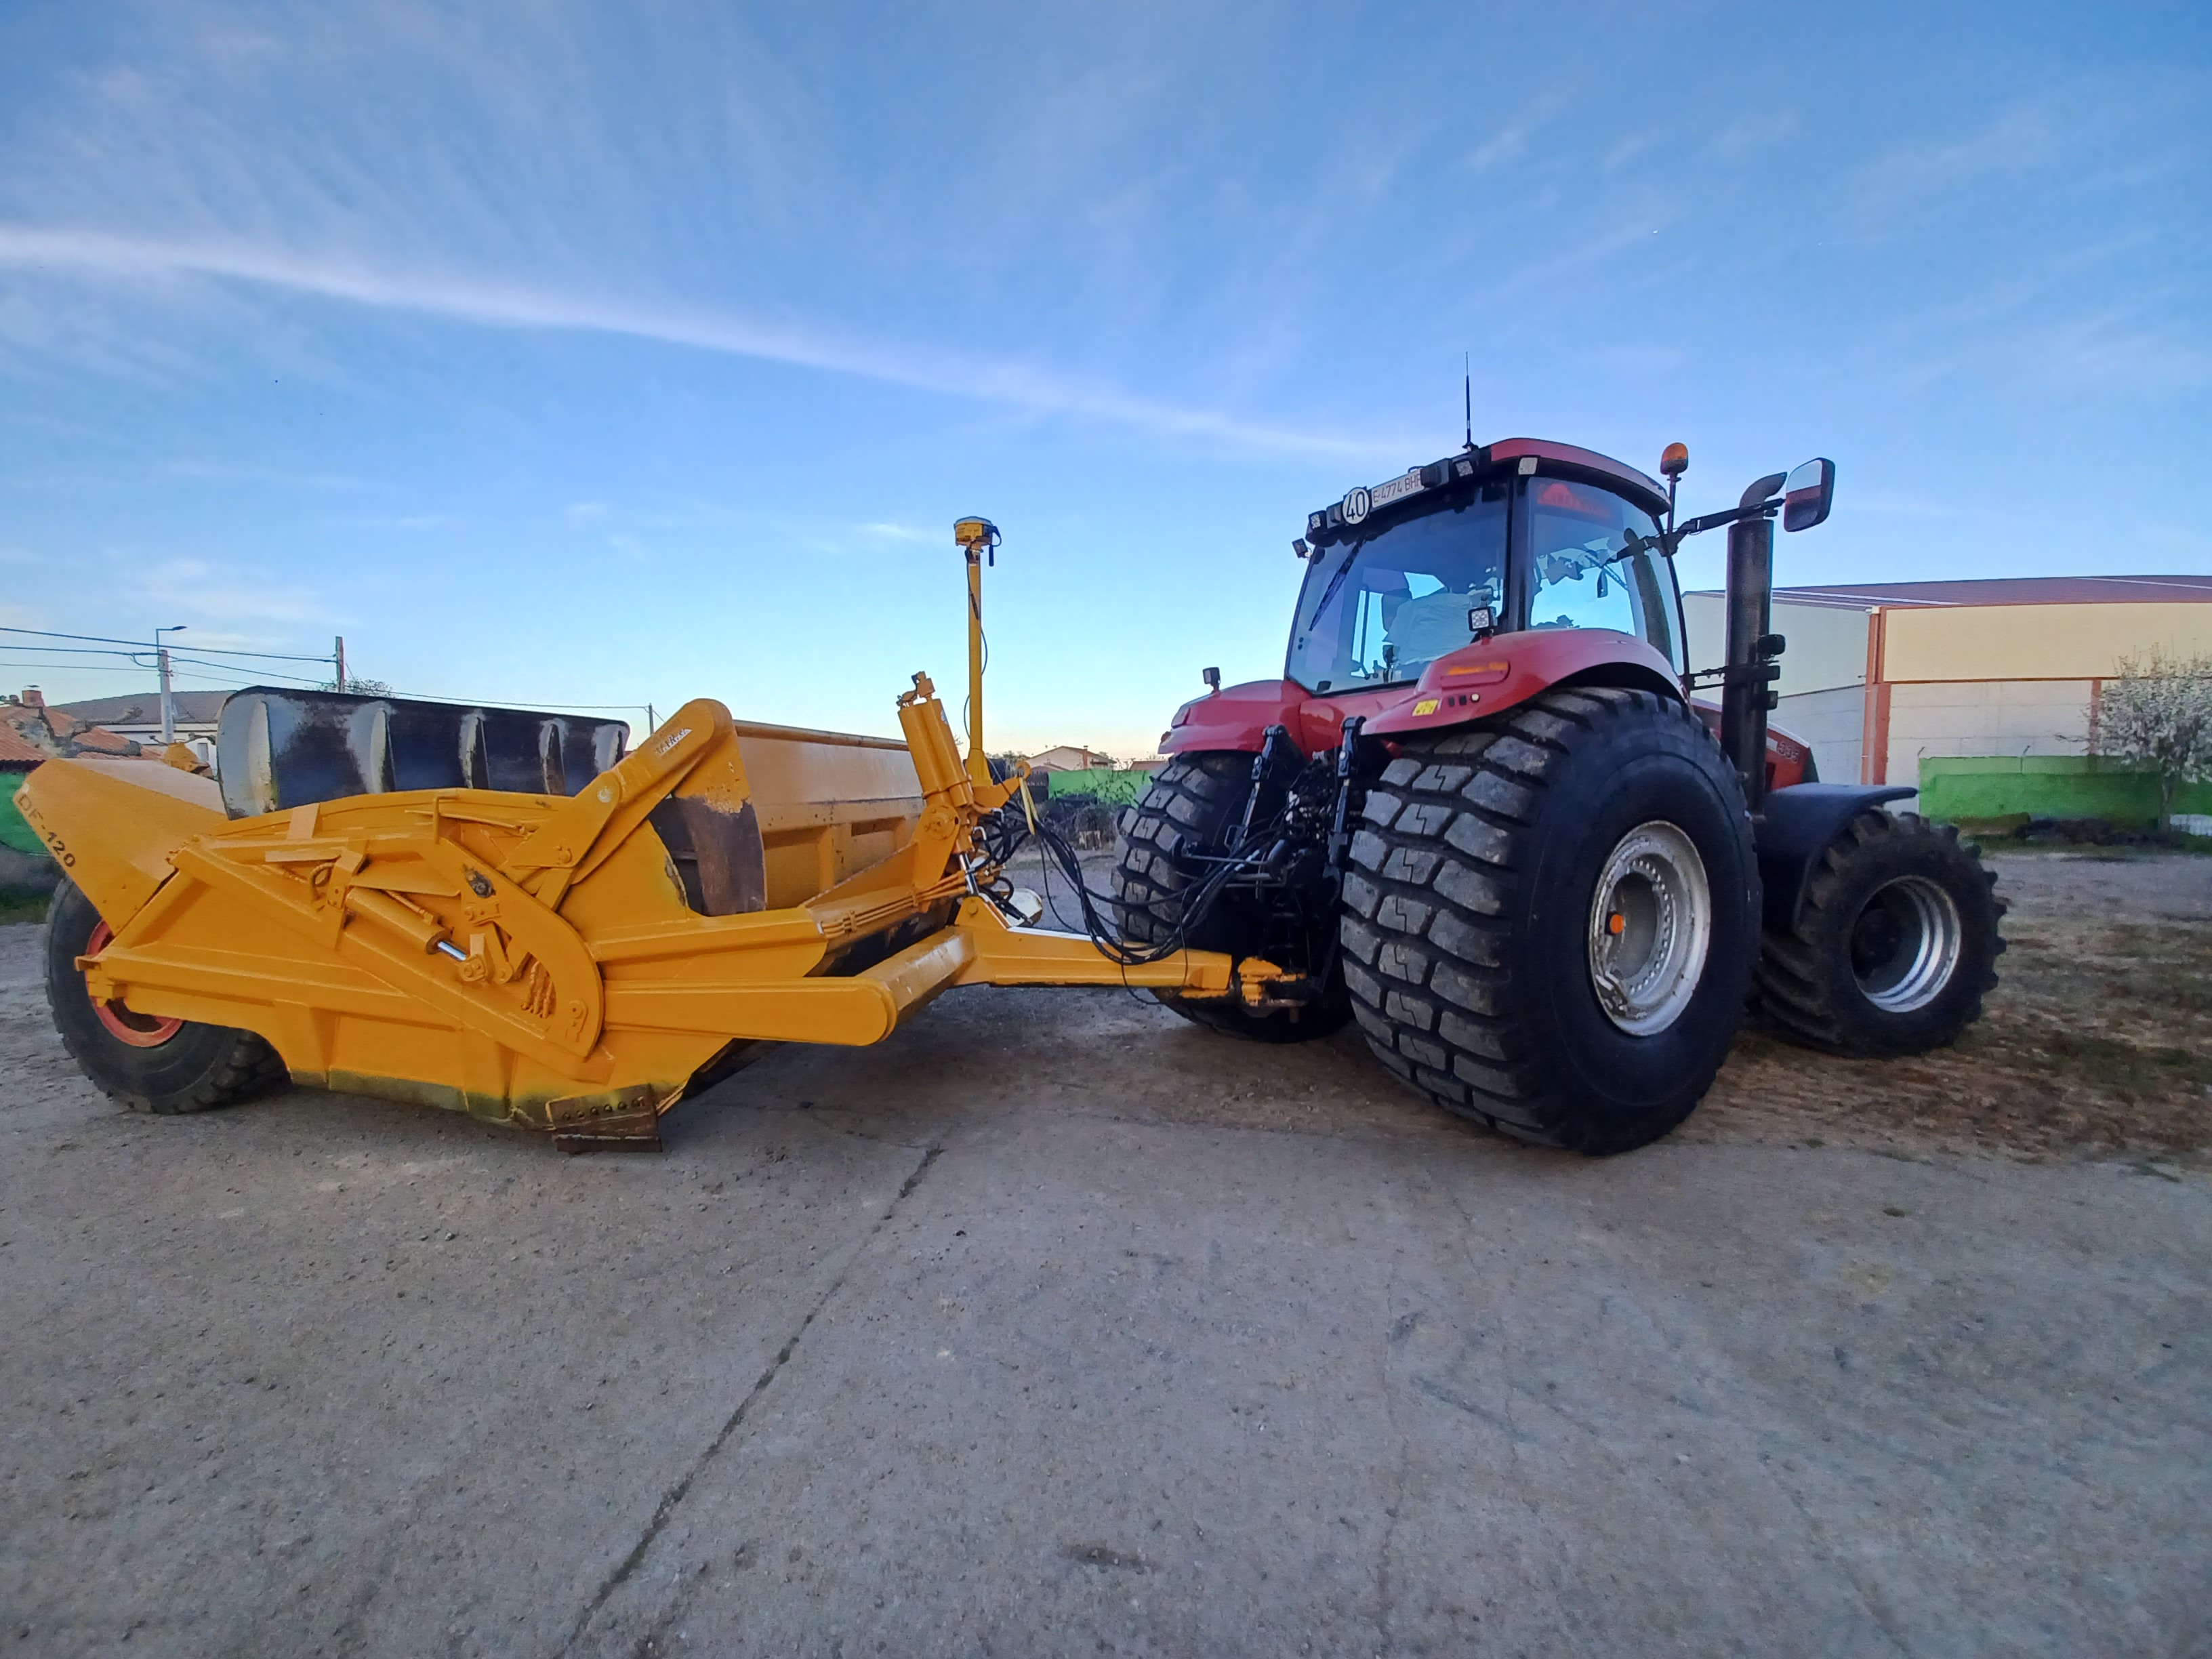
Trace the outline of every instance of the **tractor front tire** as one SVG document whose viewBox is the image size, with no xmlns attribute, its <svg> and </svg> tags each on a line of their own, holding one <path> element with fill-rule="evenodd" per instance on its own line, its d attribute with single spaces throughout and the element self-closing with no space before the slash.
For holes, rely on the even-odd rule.
<svg viewBox="0 0 2212 1659">
<path fill-rule="evenodd" d="M 1758 939 L 1758 878 L 1741 783 L 1697 714 L 1677 700 L 1645 691 L 1595 687 L 1550 691 L 1473 726 L 1437 737 L 1407 738 L 1367 799 L 1364 826 L 1352 841 L 1340 936 L 1355 1018 L 1382 1063 L 1442 1107 L 1522 1139 L 1601 1156 L 1641 1147 L 1669 1132 L 1696 1107 L 1726 1057 L 1740 1020 Z"/>
<path fill-rule="evenodd" d="M 1174 757 L 1152 780 L 1140 800 L 1121 814 L 1120 852 L 1113 882 L 1123 938 L 1137 945 L 1155 945 L 1170 939 L 1181 920 L 1181 892 L 1200 878 L 1176 857 L 1185 848 L 1224 843 L 1239 821 L 1250 788 L 1253 756 L 1233 752 L 1203 752 Z M 1332 973 L 1321 1000 L 1297 1009 L 1256 1012 L 1233 998 L 1191 1000 L 1170 990 L 1152 993 L 1161 1004 L 1194 1024 L 1229 1035 L 1268 1042 L 1295 1042 L 1326 1036 L 1342 1027 L 1352 1018 L 1340 974 Z M 1218 951 L 1239 957 L 1264 955 L 1264 942 L 1245 935 L 1237 915 L 1218 905 L 1184 943 L 1190 948 Z"/>
<path fill-rule="evenodd" d="M 1996 985 L 1996 958 L 2006 948 L 1999 929 L 2007 907 L 1973 843 L 1960 841 L 1955 827 L 1873 808 L 1858 815 L 1825 849 L 1814 866 L 1796 924 L 1789 932 L 1766 933 L 1755 984 L 1754 1006 L 1781 1036 L 1804 1047 L 1850 1057 L 1898 1057 L 1921 1054 L 1951 1042 L 1981 1015 L 1983 995 Z"/>
<path fill-rule="evenodd" d="M 210 1024 L 140 1016 L 116 1003 L 101 1005 L 90 996 L 78 957 L 97 954 L 107 939 L 106 926 L 81 889 L 65 880 L 55 893 L 47 924 L 45 979 L 52 1020 L 66 1050 L 96 1087 L 128 1109 L 167 1115 L 193 1112 L 234 1103 L 284 1079 L 286 1067 L 270 1045 L 256 1034 Z"/>
</svg>

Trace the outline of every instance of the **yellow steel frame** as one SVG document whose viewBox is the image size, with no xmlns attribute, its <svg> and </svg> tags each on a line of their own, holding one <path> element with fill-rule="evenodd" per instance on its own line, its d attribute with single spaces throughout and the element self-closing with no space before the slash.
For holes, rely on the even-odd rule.
<svg viewBox="0 0 2212 1659">
<path fill-rule="evenodd" d="M 980 763 L 980 685 L 972 687 L 970 764 L 964 766 L 928 678 L 897 700 L 905 744 L 739 725 L 714 701 L 688 702 L 629 756 L 568 799 L 460 788 L 361 795 L 234 822 L 222 816 L 209 781 L 154 763 L 52 761 L 30 775 L 17 804 L 112 929 L 111 943 L 81 964 L 88 994 L 143 1013 L 251 1030 L 271 1042 L 298 1081 L 439 1104 L 548 1130 L 576 1142 L 652 1137 L 656 1118 L 735 1045 L 769 1042 L 872 1044 L 944 989 L 972 985 L 1129 985 L 1266 1006 L 1285 976 L 1271 963 L 1189 950 L 1144 966 L 1117 965 L 1084 936 L 1028 927 L 1003 902 L 977 826 L 1021 787 L 1027 769 L 993 783 Z M 727 916 L 695 914 L 648 815 L 673 793 L 734 815 L 751 806 L 764 829 L 769 908 Z M 787 789 L 812 789 L 813 799 L 756 796 L 747 753 Z"/>
</svg>

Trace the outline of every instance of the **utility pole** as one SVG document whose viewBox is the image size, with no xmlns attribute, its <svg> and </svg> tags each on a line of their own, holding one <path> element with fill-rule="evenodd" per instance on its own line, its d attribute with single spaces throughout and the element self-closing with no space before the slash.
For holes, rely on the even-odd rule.
<svg viewBox="0 0 2212 1659">
<path fill-rule="evenodd" d="M 342 693 L 347 690 L 347 669 L 345 643 L 343 636 L 335 636 L 335 689 Z"/>
<path fill-rule="evenodd" d="M 161 640 L 162 634 L 187 630 L 184 624 L 155 629 L 161 700 L 162 738 L 165 746 L 175 742 L 175 728 L 173 672 L 169 651 Z"/>
</svg>

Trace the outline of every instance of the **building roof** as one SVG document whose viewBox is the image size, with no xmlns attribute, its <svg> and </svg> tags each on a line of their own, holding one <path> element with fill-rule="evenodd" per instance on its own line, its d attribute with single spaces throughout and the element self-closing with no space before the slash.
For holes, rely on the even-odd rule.
<svg viewBox="0 0 2212 1659">
<path fill-rule="evenodd" d="M 1780 603 L 1843 610 L 1867 610 L 1875 607 L 1936 607 L 2138 602 L 2212 602 L 2212 575 L 2151 574 L 2141 575 L 2033 577 L 1777 587 L 1773 599 Z"/>
<path fill-rule="evenodd" d="M 1089 769 L 1106 758 L 1104 752 L 1078 744 L 1060 744 L 1039 751 L 1026 757 L 1033 770 L 1058 769 Z"/>
<path fill-rule="evenodd" d="M 158 724 L 161 717 L 161 699 L 158 693 L 149 692 L 52 705 L 61 712 L 95 726 L 129 726 Z M 181 724 L 211 725 L 216 723 L 222 704 L 231 694 L 223 690 L 182 690 L 173 693 L 175 719 Z"/>
<path fill-rule="evenodd" d="M 49 757 L 46 753 L 27 741 L 9 724 L 0 720 L 0 768 L 33 767 Z"/>
<path fill-rule="evenodd" d="M 0 702 L 0 733 L 5 733 L 9 754 L 26 750 L 32 763 L 56 757 L 72 757 L 82 753 L 129 757 L 141 753 L 141 745 L 126 737 L 76 719 L 56 708 L 10 698 Z M 27 763 L 20 758 L 8 764 L 17 765 Z"/>
</svg>

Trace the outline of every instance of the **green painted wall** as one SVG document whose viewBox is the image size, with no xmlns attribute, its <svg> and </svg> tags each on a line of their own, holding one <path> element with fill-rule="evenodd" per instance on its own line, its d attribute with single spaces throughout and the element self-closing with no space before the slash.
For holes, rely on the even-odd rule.
<svg viewBox="0 0 2212 1659">
<path fill-rule="evenodd" d="M 0 844 L 20 852 L 34 854 L 44 852 L 43 845 L 22 817 L 15 805 L 13 796 L 28 774 L 10 770 L 0 770 Z"/>
<path fill-rule="evenodd" d="M 2092 757 L 2057 756 L 1923 758 L 1919 764 L 1920 811 L 1942 821 L 1989 819 L 2020 814 L 2051 818 L 2101 818 L 2122 826 L 2146 826 L 2154 822 L 2159 810 L 2155 776 Z M 2212 784 L 2185 785 L 2178 793 L 2172 809 L 2176 812 L 2212 813 Z"/>
<path fill-rule="evenodd" d="M 1118 805 L 1135 803 L 1150 782 L 1152 774 L 1144 769 L 1097 769 L 1056 771 L 1048 775 L 1049 795 L 1054 797 L 1076 793 L 1093 794 L 1106 803 Z"/>
</svg>

